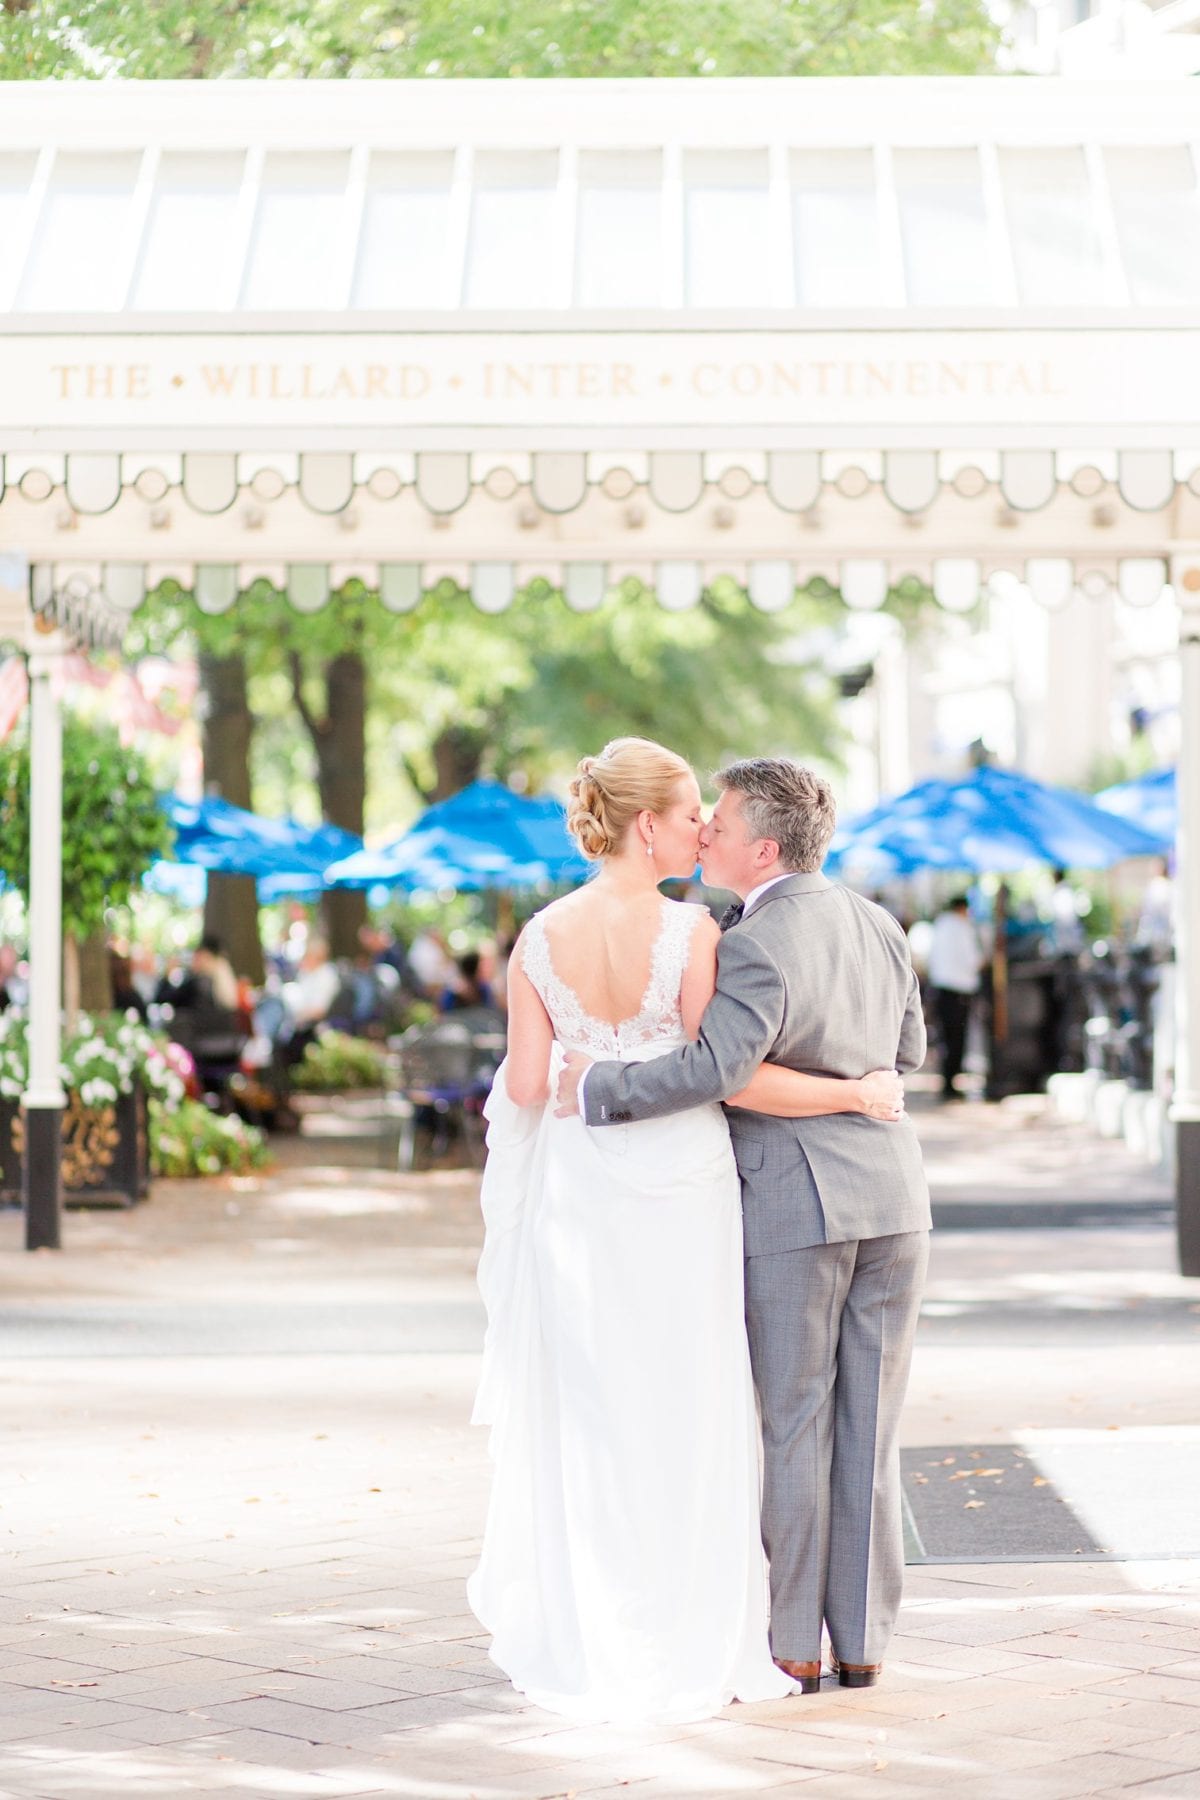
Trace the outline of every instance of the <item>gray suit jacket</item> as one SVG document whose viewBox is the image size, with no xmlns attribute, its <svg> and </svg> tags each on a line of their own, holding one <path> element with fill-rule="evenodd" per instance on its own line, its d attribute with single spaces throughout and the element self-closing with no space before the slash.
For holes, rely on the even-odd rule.
<svg viewBox="0 0 1200 1800">
<path fill-rule="evenodd" d="M 794 874 L 767 890 L 744 920 L 725 933 L 719 947 L 717 988 L 694 1043 L 646 1063 L 597 1063 L 588 1074 L 583 1098 L 590 1126 L 642 1120 L 718 1100 L 740 1090 L 763 1061 L 814 1074 L 858 1079 L 875 1068 L 916 1069 L 924 1059 L 926 1040 L 918 988 L 902 927 L 882 908 L 818 874 Z M 743 1188 L 746 1254 L 758 1255 L 930 1228 L 930 1203 L 919 1146 L 910 1120 L 887 1124 L 856 1113 L 787 1120 L 731 1108 L 728 1117 Z"/>
</svg>

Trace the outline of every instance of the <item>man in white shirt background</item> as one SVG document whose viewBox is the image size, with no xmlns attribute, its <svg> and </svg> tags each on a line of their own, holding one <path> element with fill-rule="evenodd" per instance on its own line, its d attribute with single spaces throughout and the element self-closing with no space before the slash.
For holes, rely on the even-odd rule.
<svg viewBox="0 0 1200 1800">
<path fill-rule="evenodd" d="M 956 1078 L 961 1074 L 967 1033 L 972 1007 L 980 986 L 983 952 L 970 914 L 967 895 L 959 895 L 950 900 L 932 924 L 928 960 L 928 982 L 942 1049 L 942 1100 L 957 1100 Z"/>
</svg>

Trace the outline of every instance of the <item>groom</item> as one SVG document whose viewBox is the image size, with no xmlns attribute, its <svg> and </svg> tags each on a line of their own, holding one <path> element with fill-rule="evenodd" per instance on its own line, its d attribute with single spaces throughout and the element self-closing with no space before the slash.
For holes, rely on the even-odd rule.
<svg viewBox="0 0 1200 1800">
<path fill-rule="evenodd" d="M 898 1429 L 927 1261 L 931 1205 L 912 1122 L 886 1124 L 852 1113 L 789 1120 L 733 1109 L 727 1115 L 743 1189 L 747 1322 L 764 1436 L 763 1537 L 770 1565 L 772 1654 L 805 1692 L 817 1691 L 821 1670 L 822 1621 L 828 1626 L 832 1665 L 844 1687 L 874 1684 L 900 1607 L 903 1573 Z M 694 1044 L 639 1065 L 571 1058 L 559 1088 L 560 1112 L 579 1105 L 589 1126 L 654 1118 L 737 1093 L 763 1060 L 811 1073 L 857 1078 L 878 1067 L 915 1070 L 924 1059 L 926 1031 L 903 930 L 884 910 L 819 873 L 836 821 L 832 791 L 821 777 L 789 760 L 737 761 L 716 776 L 722 795 L 699 841 L 705 884 L 740 896 L 722 920 L 717 987 Z"/>
</svg>

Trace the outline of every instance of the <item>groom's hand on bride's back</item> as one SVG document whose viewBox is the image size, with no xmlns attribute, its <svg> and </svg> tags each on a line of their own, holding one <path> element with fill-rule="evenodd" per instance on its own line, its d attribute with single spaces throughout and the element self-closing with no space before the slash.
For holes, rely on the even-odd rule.
<svg viewBox="0 0 1200 1800">
<path fill-rule="evenodd" d="M 559 1117 L 577 1116 L 579 1110 L 578 1095 L 579 1085 L 586 1070 L 592 1066 L 591 1059 L 578 1052 L 566 1052 L 562 1069 L 559 1075 L 555 1100 L 555 1114 Z"/>
<path fill-rule="evenodd" d="M 894 1069 L 872 1071 L 858 1082 L 862 1111 L 866 1116 L 887 1122 L 895 1122 L 904 1116 L 905 1102 L 903 1082 L 899 1074 Z"/>
</svg>

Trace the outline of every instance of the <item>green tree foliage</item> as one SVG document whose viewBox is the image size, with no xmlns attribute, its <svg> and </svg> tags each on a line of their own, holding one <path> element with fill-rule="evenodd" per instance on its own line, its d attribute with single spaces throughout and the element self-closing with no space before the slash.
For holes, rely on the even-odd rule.
<svg viewBox="0 0 1200 1800">
<path fill-rule="evenodd" d="M 81 940 L 102 927 L 107 909 L 125 906 L 151 863 L 169 851 L 172 829 L 157 803 L 157 786 L 143 757 L 122 743 L 115 727 L 81 722 L 68 713 L 63 722 L 63 931 Z M 30 754 L 28 736 L 24 732 L 0 745 L 0 865 L 8 881 L 28 900 L 30 869 Z"/>
<path fill-rule="evenodd" d="M 633 730 L 660 737 L 704 769 L 728 754 L 773 748 L 836 757 L 834 687 L 821 670 L 795 658 L 797 635 L 843 616 L 836 594 L 800 595 L 785 613 L 768 617 L 756 611 L 735 583 L 719 580 L 688 613 L 667 613 L 640 583 L 629 580 L 593 614 L 576 615 L 548 583 L 535 583 L 500 616 L 485 616 L 451 583 L 432 590 L 413 613 L 396 617 L 360 586 L 344 590 L 322 612 L 303 616 L 265 585 L 254 588 L 221 618 L 207 618 L 177 588 L 160 590 L 139 616 L 131 648 L 149 653 L 191 642 L 216 655 L 245 654 L 259 711 L 255 771 L 278 805 L 294 805 L 294 786 L 312 779 L 312 760 L 296 758 L 296 733 L 285 728 L 294 677 L 318 700 L 321 671 L 349 639 L 359 643 L 370 680 L 368 722 L 370 825 L 396 824 L 399 811 L 454 790 L 483 769 L 505 778 L 520 773 L 536 788 L 613 735 Z"/>
<path fill-rule="evenodd" d="M 424 797 L 452 790 L 484 769 L 505 778 L 519 771 L 536 786 L 615 735 L 632 732 L 659 738 L 704 769 L 728 755 L 776 748 L 800 754 L 837 754 L 832 689 L 820 671 L 795 663 L 789 647 L 822 606 L 803 597 L 781 616 L 758 614 L 734 582 L 714 582 L 695 609 L 678 614 L 665 611 L 638 581 L 626 581 L 595 614 L 575 615 L 548 584 L 536 584 L 499 618 L 483 618 L 464 595 L 441 592 L 427 599 L 411 654 L 396 664 L 386 680 L 393 715 L 387 741 Z M 451 782 L 437 760 L 450 744 L 456 761 Z"/>
<path fill-rule="evenodd" d="M 210 77 L 600 77 L 975 74 L 991 69 L 1000 34 L 984 0 L 470 0 L 196 0 L 0 0 L 0 77 L 192 79 Z"/>
</svg>

